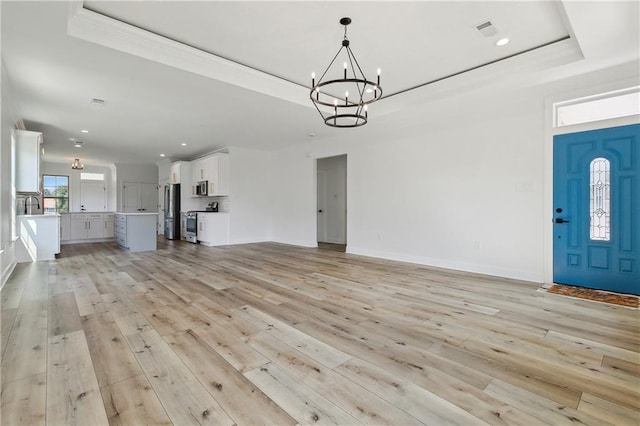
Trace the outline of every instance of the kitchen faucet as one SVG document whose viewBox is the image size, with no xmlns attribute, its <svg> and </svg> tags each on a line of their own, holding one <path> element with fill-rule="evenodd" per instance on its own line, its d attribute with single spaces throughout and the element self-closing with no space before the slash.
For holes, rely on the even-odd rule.
<svg viewBox="0 0 640 426">
<path fill-rule="evenodd" d="M 25 197 L 24 202 L 24 213 L 25 215 L 30 214 L 32 214 L 32 209 L 33 203 L 28 201 L 33 200 L 35 200 L 36 201 L 37 209 L 40 209 L 40 205 L 39 200 L 36 196 L 32 195 L 29 195 Z"/>
</svg>

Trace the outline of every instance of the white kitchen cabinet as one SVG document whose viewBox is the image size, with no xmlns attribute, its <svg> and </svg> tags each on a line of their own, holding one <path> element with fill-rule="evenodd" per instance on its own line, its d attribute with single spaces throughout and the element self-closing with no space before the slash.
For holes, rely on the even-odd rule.
<svg viewBox="0 0 640 426">
<path fill-rule="evenodd" d="M 21 193 L 40 193 L 40 146 L 43 141 L 42 133 L 22 130 L 14 130 L 15 134 L 16 172 L 16 192 Z"/>
<path fill-rule="evenodd" d="M 171 164 L 170 170 L 169 183 L 173 184 L 188 183 L 187 174 L 185 168 L 183 167 L 185 163 L 183 162 L 175 162 Z"/>
<path fill-rule="evenodd" d="M 158 184 L 152 183 L 124 182 L 122 188 L 122 211 L 126 213 L 141 212 L 152 212 L 154 213 L 158 211 Z"/>
<path fill-rule="evenodd" d="M 157 213 L 116 213 L 114 218 L 115 228 L 115 239 L 117 244 L 122 248 L 132 252 L 147 251 L 153 251 L 157 249 L 157 235 L 156 231 Z"/>
<path fill-rule="evenodd" d="M 230 229 L 229 222 L 229 213 L 201 213 L 199 212 L 197 216 L 197 238 L 200 243 L 204 245 L 211 246 L 224 245 L 229 244 L 229 233 Z"/>
<path fill-rule="evenodd" d="M 208 181 L 208 192 L 205 196 L 225 196 L 230 194 L 230 160 L 228 154 L 214 154 L 214 155 L 196 160 L 191 163 L 192 177 L 192 195 L 196 197 L 195 185 L 201 181 Z"/>
<path fill-rule="evenodd" d="M 103 233 L 103 238 L 114 238 L 114 213 L 107 213 L 105 214 L 104 215 L 104 219 L 103 224 L 104 222 Z"/>
<path fill-rule="evenodd" d="M 229 195 L 230 191 L 230 160 L 228 154 L 219 154 L 212 157 L 210 161 L 209 170 L 210 175 L 209 179 L 208 196 L 222 196 Z"/>
<path fill-rule="evenodd" d="M 76 214 L 72 213 L 70 223 L 70 232 L 71 240 L 101 239 L 104 238 L 104 213 L 84 213 Z"/>
<path fill-rule="evenodd" d="M 71 219 L 70 214 L 60 214 L 60 240 L 63 241 L 67 241 L 71 239 Z"/>
<path fill-rule="evenodd" d="M 198 160 L 194 160 L 190 162 L 191 190 L 191 194 L 193 197 L 197 196 L 196 190 L 196 186 L 200 181 L 205 180 L 201 178 L 204 174 L 202 167 L 202 159 Z"/>
</svg>

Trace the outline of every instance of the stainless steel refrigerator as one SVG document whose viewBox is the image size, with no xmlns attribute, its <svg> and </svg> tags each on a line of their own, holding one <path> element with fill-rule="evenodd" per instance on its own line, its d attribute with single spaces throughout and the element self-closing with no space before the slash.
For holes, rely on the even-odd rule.
<svg viewBox="0 0 640 426">
<path fill-rule="evenodd" d="M 164 186 L 164 230 L 165 238 L 171 240 L 180 239 L 180 184 L 170 184 Z"/>
</svg>

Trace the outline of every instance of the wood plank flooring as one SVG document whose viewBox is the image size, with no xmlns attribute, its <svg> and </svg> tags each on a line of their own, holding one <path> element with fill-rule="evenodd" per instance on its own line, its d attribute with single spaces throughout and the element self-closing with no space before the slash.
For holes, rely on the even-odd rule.
<svg viewBox="0 0 640 426">
<path fill-rule="evenodd" d="M 66 245 L 56 261 L 19 265 L 2 291 L 2 359 L 1 424 L 97 424 L 195 424 L 281 425 L 340 424 L 435 425 L 640 424 L 640 311 L 536 291 L 537 284 L 357 256 L 334 251 L 264 243 L 213 248 L 161 239 L 157 252 L 127 254 L 110 243 Z"/>
</svg>

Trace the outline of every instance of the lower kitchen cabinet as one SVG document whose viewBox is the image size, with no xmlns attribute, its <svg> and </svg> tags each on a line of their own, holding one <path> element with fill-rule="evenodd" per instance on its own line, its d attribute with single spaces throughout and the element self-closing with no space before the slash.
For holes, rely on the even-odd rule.
<svg viewBox="0 0 640 426">
<path fill-rule="evenodd" d="M 70 227 L 70 232 L 71 240 L 94 239 L 100 239 L 104 238 L 104 215 L 101 213 L 81 213 L 77 214 L 71 214 Z"/>
<path fill-rule="evenodd" d="M 60 214 L 60 240 L 63 241 L 67 241 L 71 239 L 71 219 L 70 214 Z"/>
<path fill-rule="evenodd" d="M 61 241 L 66 242 L 81 242 L 84 240 L 101 240 L 114 238 L 114 213 L 69 213 L 60 215 L 60 231 Z"/>
<path fill-rule="evenodd" d="M 108 213 L 104 214 L 104 228 L 103 230 L 104 234 L 104 238 L 114 238 L 114 221 L 115 217 L 114 213 Z"/>
<path fill-rule="evenodd" d="M 157 248 L 157 236 L 156 227 L 158 213 L 116 213 L 114 218 L 115 238 L 116 243 L 122 248 L 131 252 L 148 251 L 155 251 Z"/>
<path fill-rule="evenodd" d="M 197 215 L 197 223 L 198 227 L 197 232 L 197 239 L 202 245 L 213 246 L 229 244 L 229 234 L 230 230 L 229 221 L 229 213 L 223 213 L 219 212 L 213 213 L 203 213 L 199 212 Z"/>
</svg>

